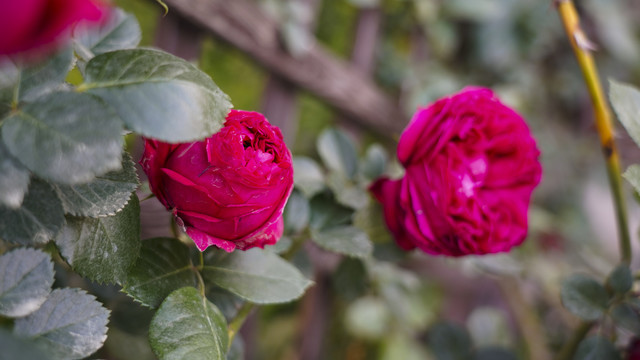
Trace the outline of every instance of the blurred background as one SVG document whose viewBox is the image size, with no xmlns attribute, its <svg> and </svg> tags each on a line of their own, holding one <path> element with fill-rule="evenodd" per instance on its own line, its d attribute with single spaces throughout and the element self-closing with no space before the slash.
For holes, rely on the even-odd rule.
<svg viewBox="0 0 640 360">
<path fill-rule="evenodd" d="M 467 86 L 488 86 L 527 119 L 541 151 L 544 173 L 530 212 L 530 236 L 526 243 L 509 254 L 459 259 L 400 253 L 383 229 L 375 203 L 345 215 L 368 230 L 376 245 L 376 265 L 341 257 L 310 245 L 294 261 L 316 284 L 302 299 L 289 305 L 263 307 L 253 314 L 243 329 L 245 359 L 437 359 L 440 349 L 487 349 L 473 356 L 544 359 L 565 340 L 579 321 L 560 306 L 559 288 L 561 279 L 571 273 L 586 272 L 603 279 L 619 259 L 614 215 L 591 107 L 581 74 L 551 0 L 168 0 L 169 12 L 164 17 L 162 6 L 151 0 L 120 0 L 115 3 L 138 18 L 142 27 L 143 45 L 159 47 L 198 64 L 229 95 L 236 109 L 260 111 L 281 128 L 293 154 L 321 162 L 316 144 L 320 132 L 333 126 L 346 132 L 363 158 L 372 143 L 380 143 L 391 160 L 386 169 L 389 174 L 399 174 L 394 151 L 398 136 L 416 108 Z M 608 77 L 640 86 L 640 2 L 632 0 L 581 0 L 576 2 L 584 30 L 597 48 L 595 58 L 606 89 Z M 150 314 L 139 307 L 125 307 L 112 315 L 112 327 L 102 356 L 115 359 L 153 359 L 142 327 L 130 324 Z M 617 139 L 624 168 L 640 159 L 640 152 L 620 126 Z M 628 188 L 636 269 L 639 262 L 638 223 L 640 212 Z M 161 218 L 162 212 L 149 201 L 143 203 L 143 211 Z M 156 231 L 152 220 L 142 232 L 150 236 Z M 629 337 L 622 336 L 618 343 L 624 345 Z"/>
</svg>

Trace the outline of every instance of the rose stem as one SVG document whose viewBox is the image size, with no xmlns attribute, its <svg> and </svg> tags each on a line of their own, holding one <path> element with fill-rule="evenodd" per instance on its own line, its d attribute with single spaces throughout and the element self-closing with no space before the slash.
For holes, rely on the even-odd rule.
<svg viewBox="0 0 640 360">
<path fill-rule="evenodd" d="M 245 302 L 239 309 L 234 318 L 228 323 L 229 348 L 231 347 L 233 340 L 235 336 L 239 331 L 243 325 L 246 319 L 251 312 L 255 306 L 255 303 Z M 294 239 L 294 243 L 288 251 L 280 257 L 286 260 L 291 260 L 295 254 L 300 248 L 301 244 L 304 243 L 305 236 L 310 236 L 308 229 L 302 234 Z"/>
<path fill-rule="evenodd" d="M 580 67 L 590 95 L 595 115 L 596 127 L 600 137 L 601 145 L 605 158 L 610 187 L 613 197 L 617 221 L 621 258 L 622 262 L 629 264 L 632 256 L 626 208 L 624 200 L 619 158 L 613 137 L 614 132 L 611 112 L 601 86 L 594 60 L 591 54 L 592 46 L 579 25 L 579 17 L 572 0 L 554 0 Z"/>
<path fill-rule="evenodd" d="M 228 346 L 230 348 L 233 342 L 235 336 L 239 331 L 246 319 L 253 309 L 255 305 L 255 303 L 245 302 L 240 308 L 234 318 L 229 322 L 228 327 L 228 335 L 229 339 Z"/>
<path fill-rule="evenodd" d="M 529 341 L 526 344 L 530 359 L 541 360 L 547 360 L 552 358 L 546 345 L 546 342 L 543 336 L 544 332 L 537 314 L 531 312 L 526 300 L 522 294 L 518 284 L 519 280 L 514 278 L 502 278 L 497 282 L 515 318 L 523 337 Z"/>
<path fill-rule="evenodd" d="M 583 321 L 576 329 L 573 334 L 571 339 L 566 343 L 564 345 L 557 356 L 556 360 L 569 360 L 573 358 L 573 355 L 581 341 L 587 334 L 591 328 L 594 324 L 594 322 L 588 321 Z"/>
<path fill-rule="evenodd" d="M 234 338 L 242 326 L 248 315 L 249 315 L 255 304 L 249 302 L 245 302 L 240 308 L 234 317 L 228 325 L 228 350 L 231 346 Z M 204 257 L 203 252 L 199 252 L 199 266 L 193 270 L 195 271 L 197 277 L 199 286 L 200 294 L 203 298 L 207 298 L 206 297 L 205 285 L 201 273 L 204 267 Z"/>
<path fill-rule="evenodd" d="M 631 262 L 631 248 L 626 209 L 622 189 L 619 158 L 613 137 L 613 126 L 611 118 L 611 112 L 605 99 L 593 58 L 590 51 L 592 47 L 579 25 L 579 17 L 572 0 L 554 0 L 568 37 L 580 67 L 589 92 L 594 110 L 596 126 L 605 158 L 610 187 L 613 197 L 617 221 L 622 261 L 628 264 Z M 570 341 L 565 344 L 558 354 L 557 360 L 566 360 L 571 358 L 578 345 L 587 334 L 594 322 L 583 322 L 575 331 Z"/>
</svg>

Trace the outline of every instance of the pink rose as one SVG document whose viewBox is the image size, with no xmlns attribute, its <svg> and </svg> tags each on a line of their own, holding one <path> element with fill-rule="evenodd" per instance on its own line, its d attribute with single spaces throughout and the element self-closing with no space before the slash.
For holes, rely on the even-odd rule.
<svg viewBox="0 0 640 360">
<path fill-rule="evenodd" d="M 482 88 L 467 88 L 457 94 L 439 100 L 428 107 L 419 109 L 401 136 L 398 147 L 398 157 L 406 170 L 405 176 L 400 180 L 379 179 L 370 189 L 383 206 L 385 220 L 400 247 L 407 250 L 417 247 L 427 253 L 454 256 L 494 253 L 507 251 L 523 242 L 527 233 L 527 214 L 531 193 L 541 179 L 541 166 L 538 160 L 539 152 L 527 126 L 522 117 L 499 101 L 491 90 Z"/>
<path fill-rule="evenodd" d="M 98 21 L 104 13 L 104 6 L 94 1 L 88 0 L 0 0 L 0 49 L 0 55 L 14 54 L 29 51 L 50 51 L 64 38 L 63 34 L 69 31 L 71 26 L 78 21 L 83 20 Z"/>
<path fill-rule="evenodd" d="M 203 252 L 208 246 L 214 245 L 230 252 L 237 248 L 241 250 L 273 244 L 282 236 L 283 228 L 282 212 L 293 186 L 293 171 L 291 155 L 278 128 L 271 125 L 263 115 L 255 112 L 233 110 L 228 114 L 224 129 L 203 141 L 179 144 L 169 144 L 154 140 L 146 140 L 144 153 L 140 162 L 149 179 L 151 190 L 164 205 L 173 212 L 178 223 L 194 241 L 197 247 Z"/>
</svg>

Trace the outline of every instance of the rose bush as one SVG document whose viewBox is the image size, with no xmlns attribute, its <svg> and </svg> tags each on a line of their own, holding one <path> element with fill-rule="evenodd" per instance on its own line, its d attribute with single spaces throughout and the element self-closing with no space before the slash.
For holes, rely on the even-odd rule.
<svg viewBox="0 0 640 360">
<path fill-rule="evenodd" d="M 230 252 L 237 248 L 241 250 L 273 244 L 281 237 L 283 230 L 282 212 L 293 186 L 293 171 L 291 155 L 278 128 L 270 125 L 264 116 L 255 112 L 232 110 L 227 117 L 224 129 L 203 141 L 179 144 L 170 144 L 154 140 L 146 140 L 144 153 L 140 162 L 149 179 L 150 187 L 159 200 L 175 215 L 177 222 L 193 240 L 202 252 L 209 246 L 214 245 Z"/>
<path fill-rule="evenodd" d="M 531 194 L 541 177 L 541 166 L 538 160 L 539 152 L 527 126 L 521 116 L 500 102 L 491 90 L 482 88 L 468 88 L 459 93 L 439 100 L 427 107 L 418 110 L 401 136 L 398 147 L 398 157 L 406 170 L 404 177 L 398 180 L 380 179 L 372 185 L 371 190 L 376 198 L 382 203 L 386 222 L 400 247 L 407 250 L 417 247 L 427 253 L 455 256 L 504 252 L 522 243 L 527 233 L 527 214 Z"/>
<path fill-rule="evenodd" d="M 36 51 L 40 52 L 49 50 L 59 43 L 64 38 L 63 34 L 68 31 L 73 24 L 81 20 L 97 21 L 101 19 L 104 13 L 104 6 L 95 1 L 87 0 L 0 0 L 0 47 L 0 55 L 14 54 L 29 51 Z"/>
</svg>

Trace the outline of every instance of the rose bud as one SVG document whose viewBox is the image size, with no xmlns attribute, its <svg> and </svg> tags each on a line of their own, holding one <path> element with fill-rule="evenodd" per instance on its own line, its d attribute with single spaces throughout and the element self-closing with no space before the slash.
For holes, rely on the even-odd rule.
<svg viewBox="0 0 640 360">
<path fill-rule="evenodd" d="M 283 230 L 282 212 L 293 186 L 293 171 L 291 155 L 278 128 L 271 125 L 263 115 L 255 112 L 232 110 L 226 118 L 225 126 L 217 133 L 203 141 L 179 144 L 173 144 L 147 139 L 140 164 L 148 177 L 151 190 L 165 207 L 173 212 L 177 222 L 193 240 L 202 252 L 212 244 L 229 252 L 237 248 L 241 250 L 273 244 L 282 236 Z"/>
<path fill-rule="evenodd" d="M 67 38 L 72 25 L 81 20 L 96 21 L 101 20 L 106 10 L 106 6 L 96 1 L 86 0 L 0 0 L 0 51 L 0 55 L 6 55 L 27 52 L 32 56 L 36 53 L 52 51 L 59 43 Z"/>
<path fill-rule="evenodd" d="M 504 252 L 522 243 L 526 237 L 528 225 L 527 215 L 531 194 L 541 179 L 541 166 L 538 160 L 539 152 L 527 126 L 522 117 L 499 101 L 491 90 L 482 88 L 467 88 L 459 93 L 439 100 L 427 107 L 419 109 L 401 135 L 398 146 L 398 157 L 407 172 L 400 180 L 379 179 L 369 189 L 382 204 L 386 223 L 401 248 L 408 250 L 417 247 L 427 253 L 437 255 L 458 256 Z"/>
</svg>

